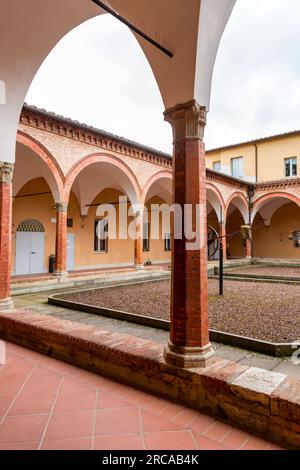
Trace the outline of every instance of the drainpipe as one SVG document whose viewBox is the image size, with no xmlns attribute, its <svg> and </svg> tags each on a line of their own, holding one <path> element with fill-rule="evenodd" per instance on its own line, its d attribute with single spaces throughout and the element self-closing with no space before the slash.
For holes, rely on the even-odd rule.
<svg viewBox="0 0 300 470">
<path fill-rule="evenodd" d="M 252 199 L 254 195 L 255 189 L 255 185 L 251 185 L 248 189 L 248 209 L 249 225 L 252 227 L 251 219 L 252 215 L 252 210 L 253 204 Z M 252 236 L 251 243 L 251 261 L 253 258 L 254 251 L 253 244 L 253 238 Z"/>
<path fill-rule="evenodd" d="M 256 143 L 252 144 L 254 145 L 255 151 L 255 183 L 259 182 L 258 181 L 258 147 Z"/>
</svg>

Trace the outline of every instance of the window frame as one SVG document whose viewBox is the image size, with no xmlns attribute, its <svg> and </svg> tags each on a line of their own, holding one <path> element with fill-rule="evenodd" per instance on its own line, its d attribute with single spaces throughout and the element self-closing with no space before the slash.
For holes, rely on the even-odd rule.
<svg viewBox="0 0 300 470">
<path fill-rule="evenodd" d="M 143 252 L 149 252 L 150 250 L 150 236 L 149 238 L 150 230 L 150 226 L 149 222 L 143 222 Z"/>
<path fill-rule="evenodd" d="M 284 159 L 284 166 L 285 178 L 294 178 L 298 176 L 298 157 L 296 156 L 292 156 L 294 157 L 288 157 Z M 293 173 L 293 167 L 294 163 L 296 166 L 296 171 L 294 175 Z M 287 163 L 289 163 L 289 175 L 287 175 Z"/>
<path fill-rule="evenodd" d="M 214 161 L 213 164 L 213 171 L 221 172 L 221 160 L 217 161 Z M 219 167 L 218 169 L 214 167 L 216 166 L 214 165 L 218 165 Z"/>
<path fill-rule="evenodd" d="M 235 157 L 231 158 L 231 176 L 238 179 L 244 179 L 244 157 L 242 156 L 238 156 L 240 157 Z M 242 162 L 242 174 L 240 174 L 240 167 L 238 164 L 238 175 L 234 175 L 234 162 Z"/>
<path fill-rule="evenodd" d="M 94 225 L 94 252 L 96 253 L 103 254 L 108 253 L 108 220 L 107 218 L 103 218 L 101 219 L 96 219 Z M 97 227 L 99 222 L 105 223 L 104 228 L 104 232 L 107 234 L 105 238 L 98 238 L 97 233 Z M 102 242 L 104 245 L 103 250 L 101 247 Z"/>
<path fill-rule="evenodd" d="M 171 233 L 165 233 L 164 238 L 164 251 L 166 252 L 170 252 L 172 251 L 171 240 Z"/>
<path fill-rule="evenodd" d="M 300 249 L 300 230 L 297 230 L 293 232 L 293 238 L 294 248 L 299 249 Z"/>
</svg>

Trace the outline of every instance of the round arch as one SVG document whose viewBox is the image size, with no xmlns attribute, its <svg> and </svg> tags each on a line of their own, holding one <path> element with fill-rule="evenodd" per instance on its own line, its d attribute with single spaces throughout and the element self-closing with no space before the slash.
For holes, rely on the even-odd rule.
<svg viewBox="0 0 300 470">
<path fill-rule="evenodd" d="M 249 222 L 249 209 L 248 202 L 244 194 L 240 192 L 234 192 L 230 197 L 226 204 L 224 217 L 224 221 L 226 222 L 228 217 L 228 213 L 230 205 L 233 204 L 240 212 L 244 220 L 245 224 Z"/>
<path fill-rule="evenodd" d="M 266 210 L 263 217 L 267 223 L 265 225 L 270 225 L 272 217 L 277 210 L 284 205 L 290 202 L 295 203 L 300 208 L 300 199 L 293 195 L 288 193 L 282 192 L 272 192 L 274 193 L 269 193 L 263 196 L 256 200 L 253 206 L 251 213 L 251 223 L 253 223 L 257 214 L 264 209 L 265 206 L 269 203 L 274 202 L 273 206 L 270 210 Z"/>
<path fill-rule="evenodd" d="M 45 178 L 50 188 L 55 202 L 58 203 L 62 202 L 64 179 L 63 173 L 60 167 L 55 159 L 51 153 L 39 142 L 36 139 L 22 131 L 19 130 L 17 134 L 17 143 L 21 144 L 30 149 L 35 154 L 44 162 L 46 169 L 47 176 Z M 26 181 L 20 181 L 17 188 L 16 192 L 18 192 L 25 183 L 26 185 Z"/>
<path fill-rule="evenodd" d="M 221 222 L 225 214 L 224 215 L 225 209 L 225 205 L 223 197 L 219 189 L 212 184 L 207 182 L 206 186 L 207 202 L 210 203 L 216 214 L 218 219 L 218 222 Z"/>
<path fill-rule="evenodd" d="M 121 182 L 122 189 L 127 195 L 132 204 L 138 204 L 141 199 L 141 190 L 140 185 L 136 176 L 127 164 L 117 157 L 106 153 L 95 153 L 85 157 L 76 163 L 70 170 L 66 178 L 64 190 L 64 200 L 69 201 L 70 194 L 74 183 L 79 176 L 86 170 L 94 165 L 100 166 L 101 164 L 107 168 L 111 167 L 112 171 L 118 174 L 118 178 Z M 94 196 L 95 198 L 99 191 Z"/>
<path fill-rule="evenodd" d="M 173 176 L 172 171 L 163 170 L 156 173 L 151 177 L 149 179 L 145 185 L 142 192 L 141 200 L 143 205 L 145 205 L 145 204 L 149 198 L 148 196 L 151 194 L 151 189 L 153 188 L 160 183 L 162 183 L 164 193 L 169 193 L 170 199 L 168 202 L 172 203 L 171 198 L 172 200 L 172 184 Z M 168 191 L 168 187 L 165 186 L 171 186 L 170 191 Z"/>
</svg>

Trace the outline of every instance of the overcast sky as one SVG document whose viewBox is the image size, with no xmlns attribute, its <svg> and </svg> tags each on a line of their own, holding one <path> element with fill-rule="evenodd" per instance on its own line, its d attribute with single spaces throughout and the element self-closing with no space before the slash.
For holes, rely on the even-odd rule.
<svg viewBox="0 0 300 470">
<path fill-rule="evenodd" d="M 46 60 L 37 75 L 26 98 L 27 102 L 131 139 L 170 153 L 172 138 L 169 124 L 163 122 L 162 113 L 164 109 L 160 94 L 151 70 L 135 39 L 124 26 L 107 14 L 89 21 L 72 31 L 59 43 Z M 222 40 L 217 59 L 212 88 L 211 105 L 205 139 L 207 148 L 211 148 L 232 143 L 300 128 L 300 0 L 238 0 Z"/>
</svg>

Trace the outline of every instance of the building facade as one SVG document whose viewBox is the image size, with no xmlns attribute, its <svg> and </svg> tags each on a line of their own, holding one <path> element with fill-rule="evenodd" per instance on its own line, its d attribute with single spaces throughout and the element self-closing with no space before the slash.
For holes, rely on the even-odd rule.
<svg viewBox="0 0 300 470">
<path fill-rule="evenodd" d="M 169 265 L 171 257 L 171 245 L 170 224 L 162 217 L 172 203 L 172 160 L 171 156 L 51 113 L 25 105 L 22 112 L 17 137 L 17 147 L 12 186 L 13 195 L 12 226 L 12 275 L 33 275 L 50 272 L 51 268 L 51 256 L 56 259 L 54 269 L 59 274 L 74 271 L 141 267 L 145 264 Z M 297 146 L 300 142 L 300 132 L 247 144 L 207 152 L 206 188 L 208 237 L 214 240 L 208 244 L 211 259 L 217 258 L 215 237 L 223 237 L 226 241 L 225 257 L 230 258 L 258 257 L 300 259 L 300 181 L 297 177 Z M 103 221 L 105 215 L 99 212 L 103 204 L 114 208 L 116 216 L 116 235 L 103 237 L 99 232 L 110 231 Z M 251 223 L 253 230 L 253 243 L 241 243 L 240 226 Z M 158 212 L 159 235 L 152 239 L 151 230 Z M 141 235 L 134 239 L 125 236 L 131 225 Z M 149 210 L 147 220 L 139 208 L 144 206 Z M 119 215 L 130 207 L 127 218 L 122 220 Z M 288 169 L 289 164 L 292 176 L 287 177 Z M 258 182 L 254 183 L 258 173 Z"/>
</svg>

